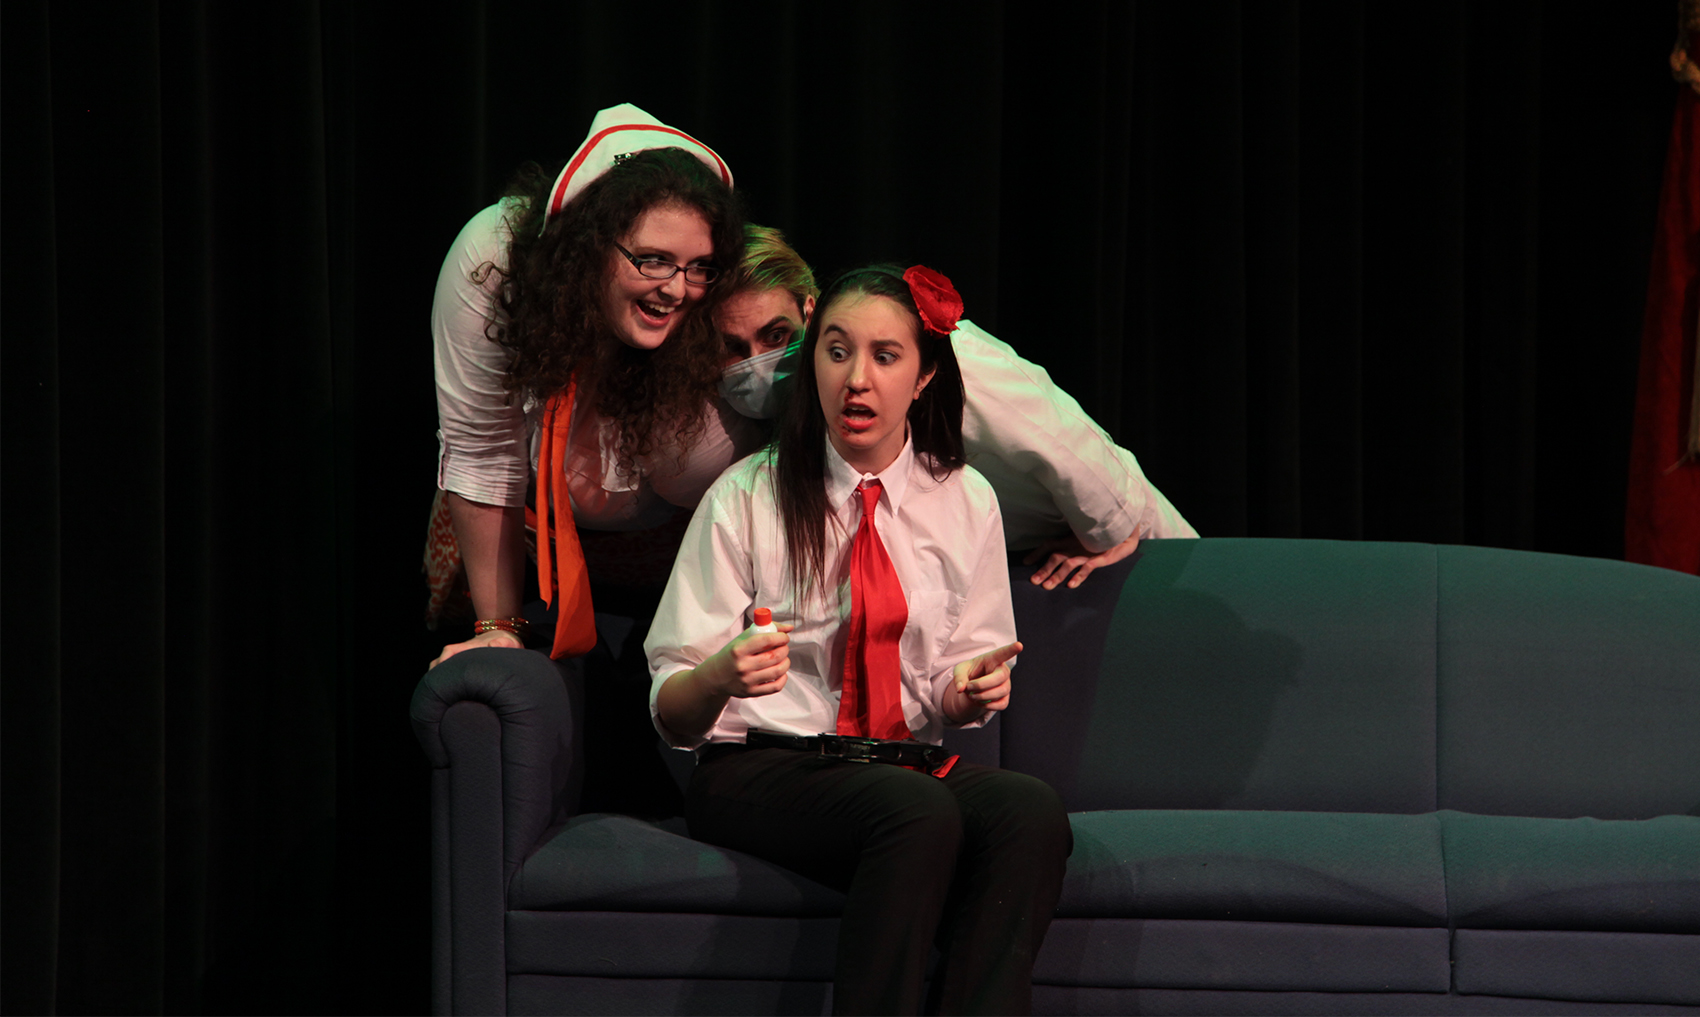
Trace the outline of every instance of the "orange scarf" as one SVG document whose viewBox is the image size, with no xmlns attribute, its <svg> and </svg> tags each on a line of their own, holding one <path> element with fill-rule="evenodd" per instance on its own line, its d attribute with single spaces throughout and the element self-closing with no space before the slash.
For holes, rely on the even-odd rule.
<svg viewBox="0 0 1700 1017">
<path fill-rule="evenodd" d="M 549 398 L 543 416 L 537 477 L 536 518 L 538 570 L 540 593 L 547 604 L 557 607 L 555 593 L 560 592 L 554 642 L 550 655 L 553 659 L 584 655 L 596 646 L 597 634 L 586 566 L 572 514 L 563 462 L 569 441 L 575 385 L 569 384 L 568 389 Z M 551 518 L 554 526 L 554 540 L 551 544 Z"/>
</svg>

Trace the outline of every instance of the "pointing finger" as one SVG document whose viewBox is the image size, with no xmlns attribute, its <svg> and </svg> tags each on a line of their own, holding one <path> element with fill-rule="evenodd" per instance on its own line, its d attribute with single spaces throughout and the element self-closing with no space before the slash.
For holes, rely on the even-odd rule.
<svg viewBox="0 0 1700 1017">
<path fill-rule="evenodd" d="M 989 652 L 979 659 L 979 669 L 981 673 L 985 673 L 998 667 L 1017 655 L 1022 651 L 1023 647 L 1021 641 L 1017 641 Z"/>
<path fill-rule="evenodd" d="M 958 691 L 964 691 L 972 681 L 991 673 L 1001 667 L 1010 659 L 1021 652 L 1022 644 L 1017 641 L 957 665 L 954 674 L 955 686 Z"/>
</svg>

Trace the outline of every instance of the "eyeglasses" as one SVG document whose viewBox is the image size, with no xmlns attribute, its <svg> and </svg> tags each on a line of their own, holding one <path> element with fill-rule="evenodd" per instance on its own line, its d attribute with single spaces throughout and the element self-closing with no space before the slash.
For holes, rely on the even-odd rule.
<svg viewBox="0 0 1700 1017">
<path fill-rule="evenodd" d="M 703 285 L 713 282 L 718 275 L 718 269 L 712 266 L 696 264 L 681 266 L 657 257 L 637 258 L 621 245 L 613 244 L 644 277 L 660 280 L 670 279 L 682 270 L 687 281 L 692 284 Z"/>
</svg>

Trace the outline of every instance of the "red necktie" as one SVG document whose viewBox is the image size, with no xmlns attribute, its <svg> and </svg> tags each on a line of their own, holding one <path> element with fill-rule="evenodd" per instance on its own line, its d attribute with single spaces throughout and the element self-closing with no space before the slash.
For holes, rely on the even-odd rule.
<svg viewBox="0 0 1700 1017">
<path fill-rule="evenodd" d="M 857 488 L 864 504 L 861 522 L 852 542 L 850 570 L 852 600 L 837 728 L 837 734 L 890 739 L 912 738 L 902 711 L 899 641 L 907 621 L 907 605 L 901 584 L 873 522 L 881 488 L 878 481 L 870 481 Z"/>
</svg>

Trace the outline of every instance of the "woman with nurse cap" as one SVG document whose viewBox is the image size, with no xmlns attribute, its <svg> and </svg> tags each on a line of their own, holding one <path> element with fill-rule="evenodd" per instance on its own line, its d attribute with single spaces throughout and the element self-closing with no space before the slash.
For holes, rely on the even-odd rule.
<svg viewBox="0 0 1700 1017">
<path fill-rule="evenodd" d="M 721 471 L 760 442 L 759 432 L 715 396 L 726 356 L 706 312 L 720 299 L 742 252 L 743 225 L 728 166 L 711 148 L 627 103 L 599 112 L 585 141 L 552 179 L 533 163 L 523 167 L 504 199 L 475 215 L 458 236 L 440 271 L 432 317 L 439 420 L 439 516 L 433 532 L 452 527 L 477 619 L 473 639 L 446 647 L 437 662 L 473 647 L 522 647 L 528 628 L 521 615 L 527 520 L 535 524 L 540 592 L 557 610 L 552 657 L 582 655 L 596 644 L 588 577 L 577 530 L 622 531 L 622 560 L 649 554 L 663 579 L 687 512 Z"/>
</svg>

